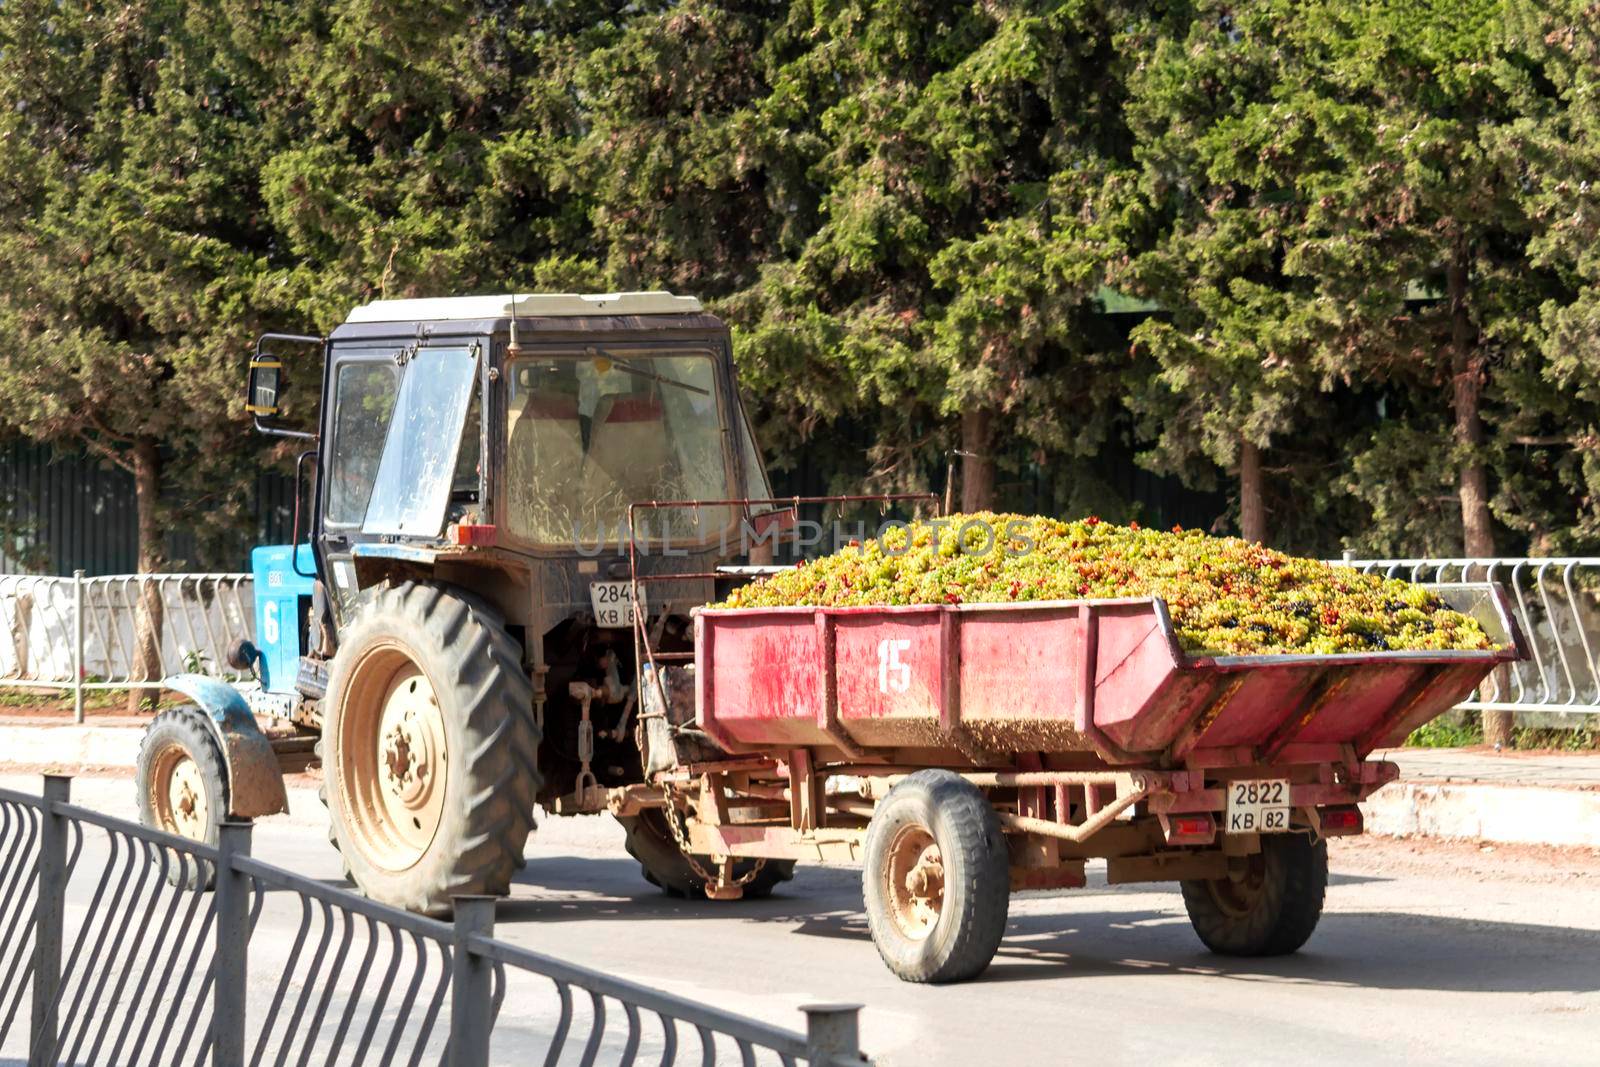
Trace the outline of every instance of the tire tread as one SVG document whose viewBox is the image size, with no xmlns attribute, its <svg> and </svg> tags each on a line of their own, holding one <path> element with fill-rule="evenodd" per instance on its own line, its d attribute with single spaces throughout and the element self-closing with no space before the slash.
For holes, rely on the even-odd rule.
<svg viewBox="0 0 1600 1067">
<path fill-rule="evenodd" d="M 1327 880 L 1327 852 L 1325 840 L 1313 843 L 1307 834 L 1266 836 L 1262 842 L 1264 870 L 1263 892 L 1250 916 L 1227 915 L 1216 903 L 1206 880 L 1185 880 L 1180 886 L 1192 927 L 1209 950 L 1222 955 L 1253 957 L 1288 955 L 1300 949 L 1314 932 L 1323 910 Z"/>
<path fill-rule="evenodd" d="M 452 896 L 467 894 L 505 895 L 515 872 L 524 865 L 523 848 L 535 828 L 534 809 L 541 778 L 536 768 L 540 732 L 534 717 L 532 684 L 521 665 L 521 649 L 506 631 L 500 614 L 477 596 L 455 587 L 409 581 L 380 585 L 360 608 L 347 640 L 359 641 L 362 624 L 369 618 L 406 619 L 419 637 L 451 660 L 450 669 L 435 683 L 454 692 L 440 702 L 458 710 L 468 740 L 461 769 L 465 779 L 456 794 L 467 808 L 454 862 L 400 903 L 411 910 L 437 914 L 448 913 Z M 329 694 L 341 692 L 343 686 L 330 676 Z M 330 837 L 339 848 L 337 837 L 330 826 Z M 324 763 L 324 782 L 332 770 Z M 320 794 L 328 804 L 326 783 Z M 319 741 L 319 755 L 327 747 Z"/>
</svg>

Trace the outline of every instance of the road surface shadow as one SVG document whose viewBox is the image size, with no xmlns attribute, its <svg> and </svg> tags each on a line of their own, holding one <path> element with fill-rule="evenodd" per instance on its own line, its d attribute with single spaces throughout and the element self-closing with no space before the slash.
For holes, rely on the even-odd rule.
<svg viewBox="0 0 1600 1067">
<path fill-rule="evenodd" d="M 1153 887 L 1108 887 L 1103 884 L 1055 896 L 1048 913 L 1014 911 L 998 954 L 983 981 L 1046 981 L 1060 978 L 1144 974 L 1204 975 L 1239 981 L 1335 987 L 1474 992 L 1586 992 L 1600 990 L 1600 931 L 1386 911 L 1327 912 L 1305 950 L 1288 957 L 1239 959 L 1209 954 L 1192 933 L 1174 885 L 1169 909 L 1105 905 L 1122 896 L 1151 894 Z M 631 859 L 565 855 L 531 860 L 517 880 L 518 893 L 496 910 L 502 933 L 515 939 L 515 925 L 559 921 L 676 921 L 778 924 L 796 935 L 870 942 L 861 902 L 859 872 L 842 868 L 803 867 L 769 899 L 720 902 L 669 897 L 644 881 Z M 1334 886 L 1388 879 L 1335 874 Z"/>
<path fill-rule="evenodd" d="M 1242 982 L 1456 992 L 1585 992 L 1600 990 L 1600 931 L 1394 912 L 1337 912 L 1325 914 L 1305 948 L 1290 957 L 1237 958 L 1214 955 L 1201 948 L 1179 906 L 1175 912 L 1149 910 L 1016 916 L 1008 925 L 1007 936 L 984 980 L 1025 981 L 1069 977 L 1163 973 L 1213 976 Z"/>
</svg>

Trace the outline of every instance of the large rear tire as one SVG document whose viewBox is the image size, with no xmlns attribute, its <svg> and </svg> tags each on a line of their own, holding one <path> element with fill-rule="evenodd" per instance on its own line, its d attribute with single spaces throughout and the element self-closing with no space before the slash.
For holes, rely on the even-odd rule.
<svg viewBox="0 0 1600 1067">
<path fill-rule="evenodd" d="M 980 790 L 950 771 L 930 769 L 916 772 L 894 786 L 878 806 L 867 829 L 863 870 L 864 899 L 872 939 L 890 970 L 905 981 L 936 983 L 963 981 L 982 974 L 999 948 L 1008 916 L 1010 887 L 1008 850 L 996 813 Z"/>
<path fill-rule="evenodd" d="M 670 896 L 704 897 L 706 882 L 693 868 L 672 836 L 664 812 L 648 809 L 636 816 L 618 817 L 626 833 L 625 848 L 639 864 L 644 878 Z M 793 878 L 795 861 L 767 860 L 757 874 L 743 888 L 744 899 L 759 899 L 769 897 L 777 886 Z M 754 866 L 754 860 L 738 860 L 732 869 L 735 877 L 743 876 Z M 696 856 L 702 867 L 714 872 L 713 860 L 708 856 Z"/>
<path fill-rule="evenodd" d="M 367 597 L 342 637 L 330 670 L 320 750 L 324 774 L 323 798 L 330 811 L 331 835 L 353 881 L 372 899 L 418 912 L 447 915 L 456 894 L 507 894 L 513 872 L 521 866 L 540 780 L 536 765 L 539 731 L 533 715 L 531 684 L 521 665 L 521 648 L 506 632 L 499 613 L 478 598 L 453 587 L 407 582 L 379 586 Z"/>
<path fill-rule="evenodd" d="M 1326 841 L 1313 842 L 1305 833 L 1262 835 L 1260 852 L 1250 856 L 1239 876 L 1212 880 L 1185 880 L 1180 885 L 1192 927 L 1205 945 L 1217 954 L 1250 957 L 1285 955 L 1297 951 L 1311 937 L 1322 912 L 1328 875 Z"/>
<path fill-rule="evenodd" d="M 191 704 L 158 713 L 144 732 L 136 762 L 135 773 L 141 822 L 146 826 L 216 846 L 220 839 L 220 823 L 230 811 L 230 789 L 223 752 L 203 711 Z M 189 857 L 169 856 L 166 877 L 170 884 L 184 889 L 207 890 L 214 884 L 214 865 Z"/>
</svg>

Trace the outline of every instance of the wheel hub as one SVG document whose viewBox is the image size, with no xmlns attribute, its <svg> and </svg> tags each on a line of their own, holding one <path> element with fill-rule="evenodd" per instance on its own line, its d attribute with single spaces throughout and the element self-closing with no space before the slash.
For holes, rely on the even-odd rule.
<svg viewBox="0 0 1600 1067">
<path fill-rule="evenodd" d="M 1247 858 L 1244 864 L 1232 867 L 1226 877 L 1209 881 L 1207 885 L 1212 899 L 1223 913 L 1236 918 L 1247 918 L 1254 910 L 1262 894 L 1265 881 L 1264 857 L 1258 853 Z"/>
<path fill-rule="evenodd" d="M 891 915 L 903 935 L 914 940 L 921 940 L 933 932 L 943 911 L 945 882 L 945 871 L 939 846 L 924 827 L 911 826 L 902 829 L 891 844 L 887 877 Z"/>
<path fill-rule="evenodd" d="M 209 808 L 202 773 L 187 751 L 174 744 L 159 754 L 156 760 L 151 783 L 153 805 L 159 826 L 169 832 L 197 840 L 205 839 L 209 816 Z"/>
<path fill-rule="evenodd" d="M 442 818 L 447 762 L 443 716 L 430 681 L 408 655 L 392 647 L 373 654 L 356 669 L 340 726 L 340 777 L 360 839 L 358 843 L 373 861 L 390 870 L 404 870 L 419 860 L 431 844 Z"/>
</svg>

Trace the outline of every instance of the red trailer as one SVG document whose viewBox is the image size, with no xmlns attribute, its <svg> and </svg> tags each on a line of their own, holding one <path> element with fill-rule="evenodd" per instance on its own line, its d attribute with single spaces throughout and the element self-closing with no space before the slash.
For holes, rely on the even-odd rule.
<svg viewBox="0 0 1600 1067">
<path fill-rule="evenodd" d="M 980 974 L 1000 945 L 1011 891 L 1083 886 L 1086 860 L 1104 858 L 1110 883 L 1178 880 L 1197 935 L 1215 952 L 1245 955 L 1292 953 L 1309 937 L 1320 915 L 1327 876 L 1326 838 L 1363 832 L 1359 802 L 1397 775 L 1394 764 L 1366 758 L 1463 700 L 1496 666 L 1520 657 L 1523 644 L 1498 586 L 1438 590 L 1483 623 L 1498 645 L 1494 650 L 1316 655 L 1192 656 L 1183 652 L 1161 599 L 894 607 L 700 609 L 694 617 L 692 666 L 658 658 L 640 629 L 644 723 L 652 786 L 612 791 L 611 810 L 625 819 L 663 819 L 712 896 L 736 896 L 764 860 L 860 863 L 871 934 L 886 964 L 904 980 L 951 982 Z"/>
</svg>

